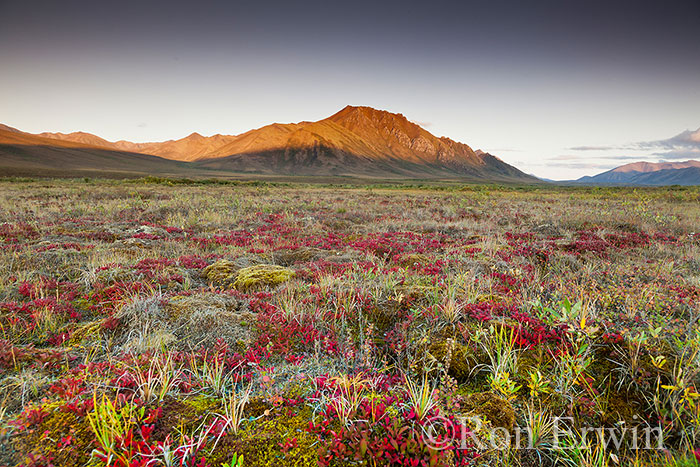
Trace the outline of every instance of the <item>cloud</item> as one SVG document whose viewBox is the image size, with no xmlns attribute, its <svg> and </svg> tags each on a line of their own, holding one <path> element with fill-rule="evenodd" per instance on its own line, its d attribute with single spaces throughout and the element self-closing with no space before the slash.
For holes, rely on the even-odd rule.
<svg viewBox="0 0 700 467">
<path fill-rule="evenodd" d="M 556 155 L 558 156 L 548 158 L 545 160 L 556 161 L 560 161 L 577 160 L 582 159 L 582 156 L 574 155 Z"/>
<path fill-rule="evenodd" d="M 693 148 L 685 150 L 675 150 L 655 153 L 653 154 L 667 160 L 681 160 L 696 159 L 700 159 L 700 147 L 693 149 Z"/>
<path fill-rule="evenodd" d="M 608 170 L 617 167 L 617 164 L 604 163 L 584 162 L 578 162 L 573 163 L 569 162 L 555 162 L 548 164 L 551 166 L 555 166 L 564 167 L 572 169 L 589 169 Z"/>
<path fill-rule="evenodd" d="M 692 157 L 697 157 L 700 152 L 700 129 L 693 131 L 687 130 L 673 137 L 664 140 L 650 141 L 637 143 L 640 148 L 653 150 L 654 149 L 664 149 L 668 152 L 658 154 L 669 155 L 673 155 L 677 158 L 688 157 L 681 154 L 696 154 Z"/>
<path fill-rule="evenodd" d="M 639 160 L 649 156 L 631 155 L 605 155 L 603 156 L 595 156 L 594 159 L 603 160 L 617 161 L 624 160 Z M 548 158 L 545 160 L 554 161 L 563 161 L 590 160 L 590 156 L 571 155 L 566 154 L 562 155 L 558 155 L 554 157 Z"/>
<path fill-rule="evenodd" d="M 595 151 L 644 152 L 648 154 L 645 156 L 627 155 L 596 155 L 595 158 L 605 160 L 643 160 L 647 159 L 651 156 L 665 160 L 677 160 L 700 159 L 700 129 L 693 131 L 687 130 L 668 139 L 651 141 L 645 141 L 616 146 L 580 146 L 568 148 L 573 151 Z M 566 155 L 560 155 L 549 159 L 561 161 L 583 159 L 584 156 Z"/>
<path fill-rule="evenodd" d="M 649 157 L 648 155 L 614 155 L 610 156 L 606 156 L 600 157 L 601 159 L 614 160 L 636 160 L 634 161 L 643 160 Z"/>
<path fill-rule="evenodd" d="M 562 160 L 556 160 L 556 158 L 546 159 L 552 162 L 534 164 L 529 162 L 528 166 L 547 167 L 562 167 L 572 169 L 591 169 L 608 170 L 617 167 L 619 164 L 612 163 L 608 163 L 601 161 L 590 161 L 572 162 L 568 159 Z"/>
<path fill-rule="evenodd" d="M 617 156 L 613 156 L 605 157 L 605 159 L 612 160 L 621 161 L 632 160 L 636 161 L 648 159 L 650 157 L 647 155 L 615 155 Z"/>
<path fill-rule="evenodd" d="M 568 148 L 569 150 L 580 151 L 600 151 L 611 150 L 620 149 L 619 147 L 613 146 L 578 146 L 574 147 Z"/>
<path fill-rule="evenodd" d="M 652 147 L 659 147 L 674 148 L 683 147 L 700 148 L 700 129 L 694 131 L 687 130 L 671 138 L 664 140 L 646 142 L 640 144 Z"/>
<path fill-rule="evenodd" d="M 494 153 L 507 152 L 523 152 L 523 150 L 522 149 L 506 148 L 492 148 L 488 150 Z"/>
</svg>

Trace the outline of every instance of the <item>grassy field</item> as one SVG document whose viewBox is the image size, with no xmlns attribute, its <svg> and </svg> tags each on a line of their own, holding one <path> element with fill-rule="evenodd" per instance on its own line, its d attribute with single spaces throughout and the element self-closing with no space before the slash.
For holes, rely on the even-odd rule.
<svg viewBox="0 0 700 467">
<path fill-rule="evenodd" d="M 635 465 L 695 466 L 700 439 L 700 194 L 699 188 L 627 189 L 467 186 L 341 186 L 259 182 L 199 183 L 157 179 L 137 180 L 0 180 L 0 465 L 55 466 L 298 466 L 391 465 L 401 466 L 532 465 L 592 466 Z"/>
</svg>

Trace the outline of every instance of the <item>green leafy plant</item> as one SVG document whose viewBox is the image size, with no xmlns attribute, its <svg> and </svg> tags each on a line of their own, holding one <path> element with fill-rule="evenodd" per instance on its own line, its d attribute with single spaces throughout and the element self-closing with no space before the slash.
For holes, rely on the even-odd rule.
<svg viewBox="0 0 700 467">
<path fill-rule="evenodd" d="M 421 383 L 414 383 L 408 376 L 404 374 L 405 386 L 408 392 L 412 410 L 415 412 L 417 418 L 421 420 L 434 408 L 438 405 L 438 401 L 435 395 L 436 388 L 433 387 L 429 382 L 427 373 L 424 373 Z"/>
<path fill-rule="evenodd" d="M 243 466 L 244 456 L 242 455 L 239 456 L 237 453 L 234 453 L 232 458 L 230 462 L 224 463 L 223 462 L 221 467 L 241 467 Z"/>
</svg>

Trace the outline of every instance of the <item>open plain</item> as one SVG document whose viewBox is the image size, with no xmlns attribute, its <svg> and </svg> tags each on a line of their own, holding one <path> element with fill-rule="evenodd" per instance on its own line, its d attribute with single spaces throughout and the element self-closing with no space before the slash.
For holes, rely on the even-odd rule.
<svg viewBox="0 0 700 467">
<path fill-rule="evenodd" d="M 2 422 L 0 464 L 145 466 L 298 465 L 694 465 L 700 425 L 700 397 L 696 389 L 700 372 L 700 191 L 696 188 L 633 189 L 472 186 L 429 187 L 325 186 L 287 183 L 150 180 L 7 180 L 0 183 L 0 414 Z M 513 432 L 529 434 L 528 446 L 517 445 Z M 619 447 L 608 437 L 621 432 Z"/>
</svg>

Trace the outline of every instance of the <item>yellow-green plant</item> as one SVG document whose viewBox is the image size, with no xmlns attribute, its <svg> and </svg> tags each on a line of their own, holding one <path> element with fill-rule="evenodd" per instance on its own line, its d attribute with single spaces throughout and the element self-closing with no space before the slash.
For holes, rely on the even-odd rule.
<svg viewBox="0 0 700 467">
<path fill-rule="evenodd" d="M 492 380 L 501 381 L 504 374 L 515 374 L 517 371 L 517 367 L 519 352 L 515 345 L 516 341 L 516 329 L 507 327 L 502 325 L 497 327 L 491 325 L 487 331 L 479 330 L 472 338 L 478 342 L 484 353 L 488 356 L 489 364 L 480 365 L 489 372 Z"/>
<path fill-rule="evenodd" d="M 117 445 L 118 440 L 124 437 L 144 416 L 144 408 L 138 409 L 132 404 L 127 402 L 120 406 L 116 400 L 112 401 L 104 394 L 99 400 L 96 391 L 93 395 L 94 409 L 88 415 L 88 421 L 95 435 L 100 448 L 93 451 L 94 455 L 98 455 L 107 459 L 107 464 L 111 465 L 113 461 L 120 460 L 125 465 L 129 465 L 130 460 L 122 450 Z"/>
<path fill-rule="evenodd" d="M 617 366 L 614 370 L 619 374 L 618 385 L 620 390 L 627 381 L 627 390 L 633 387 L 639 387 L 639 377 L 643 371 L 642 360 L 642 352 L 644 343 L 648 340 L 646 333 L 643 330 L 638 336 L 629 336 L 626 340 L 625 345 L 621 347 L 617 345 L 617 349 L 620 359 L 611 361 Z"/>
<path fill-rule="evenodd" d="M 582 386 L 586 391 L 590 392 L 590 388 L 585 380 L 586 372 L 592 361 L 589 345 L 585 341 L 582 335 L 572 340 L 570 348 L 554 359 L 555 365 L 555 370 L 553 382 L 554 388 L 557 393 L 567 398 L 573 398 L 572 392 L 576 386 Z"/>
<path fill-rule="evenodd" d="M 329 403 L 335 410 L 338 416 L 344 425 L 349 425 L 353 416 L 364 398 L 368 388 L 370 380 L 364 377 L 363 372 L 353 376 L 345 375 L 340 375 L 333 378 L 333 381 L 338 390 L 338 394 L 330 398 Z"/>
<path fill-rule="evenodd" d="M 516 384 L 510 377 L 509 372 L 502 372 L 496 376 L 489 374 L 487 378 L 491 388 L 494 392 L 510 401 L 514 399 L 521 388 L 521 386 Z"/>
<path fill-rule="evenodd" d="M 547 451 L 552 447 L 551 442 L 556 425 L 556 420 L 548 413 L 535 411 L 532 407 L 528 406 L 525 418 L 525 428 L 527 432 L 528 449 L 534 449 L 540 457 L 543 452 Z"/>
<path fill-rule="evenodd" d="M 226 388 L 230 385 L 230 376 L 225 369 L 225 361 L 221 358 L 217 356 L 210 359 L 205 355 L 201 364 L 195 358 L 191 359 L 190 364 L 191 369 L 195 376 L 208 386 L 218 395 L 222 395 L 226 392 Z"/>
<path fill-rule="evenodd" d="M 686 363 L 681 357 L 674 367 L 671 376 L 671 384 L 659 386 L 665 391 L 656 400 L 657 411 L 671 416 L 681 435 L 683 444 L 689 449 L 694 447 L 700 434 L 700 390 L 696 388 L 696 381 L 697 375 L 685 367 Z"/>
<path fill-rule="evenodd" d="M 137 385 L 137 389 L 143 401 L 148 403 L 154 400 L 162 401 L 168 393 L 172 391 L 176 384 L 180 369 L 175 367 L 171 355 L 168 353 L 165 359 L 158 355 L 154 355 L 150 360 L 148 367 L 144 369 L 135 366 L 130 369 L 130 373 L 134 378 Z"/>
<path fill-rule="evenodd" d="M 454 299 L 450 298 L 438 307 L 439 312 L 442 319 L 448 324 L 453 325 L 457 323 L 461 317 L 464 305 L 459 303 Z"/>
<path fill-rule="evenodd" d="M 408 375 L 404 374 L 405 384 L 409 397 L 411 403 L 411 407 L 419 420 L 422 420 L 431 410 L 437 406 L 438 400 L 435 396 L 436 388 L 431 385 L 428 379 L 428 374 L 424 372 L 422 380 L 420 383 L 413 382 Z"/>
<path fill-rule="evenodd" d="M 243 466 L 244 456 L 242 455 L 239 456 L 236 452 L 234 454 L 231 461 L 226 463 L 222 463 L 222 467 L 241 467 Z"/>
<path fill-rule="evenodd" d="M 539 370 L 529 372 L 529 378 L 527 382 L 527 386 L 529 390 L 530 395 L 533 399 L 541 397 L 542 395 L 549 394 L 551 391 L 550 385 L 551 381 L 547 380 Z"/>
</svg>

